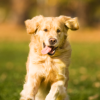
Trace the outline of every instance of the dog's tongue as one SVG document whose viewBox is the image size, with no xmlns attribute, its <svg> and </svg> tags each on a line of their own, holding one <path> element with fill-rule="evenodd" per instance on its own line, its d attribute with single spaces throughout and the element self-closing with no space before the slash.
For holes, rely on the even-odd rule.
<svg viewBox="0 0 100 100">
<path fill-rule="evenodd" d="M 51 50 L 51 48 L 47 46 L 41 51 L 42 54 L 46 54 L 50 52 Z"/>
</svg>

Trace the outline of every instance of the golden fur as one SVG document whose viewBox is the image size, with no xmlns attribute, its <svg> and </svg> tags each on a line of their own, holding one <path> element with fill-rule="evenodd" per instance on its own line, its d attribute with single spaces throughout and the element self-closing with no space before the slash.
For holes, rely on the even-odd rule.
<svg viewBox="0 0 100 100">
<path fill-rule="evenodd" d="M 67 93 L 68 77 L 69 79 L 68 72 L 68 67 L 70 63 L 71 51 L 71 47 L 68 41 L 67 40 L 67 33 L 68 29 L 75 30 L 77 30 L 79 27 L 77 20 L 77 18 L 73 18 L 65 16 L 53 17 L 44 17 L 40 15 L 35 17 L 30 20 L 26 20 L 25 22 L 27 30 L 28 33 L 33 35 L 32 36 L 31 41 L 29 46 L 30 48 L 27 64 L 27 71 L 26 80 L 22 91 L 20 100 L 69 100 Z M 56 50 L 54 55 L 44 54 L 40 53 L 43 48 L 43 43 L 44 43 L 49 46 L 50 45 L 48 41 L 51 38 L 55 38 L 57 39 L 57 43 L 54 44 L 55 47 L 59 47 Z M 61 30 L 57 32 L 57 29 Z"/>
</svg>

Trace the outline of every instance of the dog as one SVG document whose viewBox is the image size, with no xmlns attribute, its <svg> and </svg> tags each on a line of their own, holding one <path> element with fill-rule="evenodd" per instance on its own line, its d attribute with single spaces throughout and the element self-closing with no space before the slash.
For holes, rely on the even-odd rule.
<svg viewBox="0 0 100 100">
<path fill-rule="evenodd" d="M 21 93 L 21 97 L 20 100 L 69 100 L 69 98 L 67 94 L 67 89 L 69 76 L 68 67 L 70 63 L 71 51 L 71 47 L 69 41 L 68 43 L 67 35 L 68 29 L 75 30 L 79 29 L 79 24 L 77 18 L 78 17 L 72 18 L 67 16 L 51 17 L 45 17 L 41 15 L 40 16 L 32 17 L 34 18 L 25 21 L 25 24 L 27 29 L 27 33 L 32 34 L 31 37 L 31 41 L 29 45 L 30 49 L 28 59 L 26 65 L 27 72 L 26 77 L 25 83 L 23 87 L 23 89 Z"/>
</svg>

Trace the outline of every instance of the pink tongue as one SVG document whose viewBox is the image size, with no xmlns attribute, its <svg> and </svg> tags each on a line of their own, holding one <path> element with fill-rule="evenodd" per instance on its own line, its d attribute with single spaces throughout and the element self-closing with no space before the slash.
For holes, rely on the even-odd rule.
<svg viewBox="0 0 100 100">
<path fill-rule="evenodd" d="M 41 51 L 42 54 L 46 54 L 50 52 L 51 50 L 51 48 L 47 46 Z"/>
</svg>

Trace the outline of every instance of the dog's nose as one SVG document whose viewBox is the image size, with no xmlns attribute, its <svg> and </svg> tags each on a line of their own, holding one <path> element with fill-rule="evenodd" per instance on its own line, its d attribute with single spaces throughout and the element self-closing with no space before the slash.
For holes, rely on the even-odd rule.
<svg viewBox="0 0 100 100">
<path fill-rule="evenodd" d="M 50 38 L 49 41 L 50 45 L 54 45 L 57 41 L 58 40 L 54 38 Z"/>
</svg>

